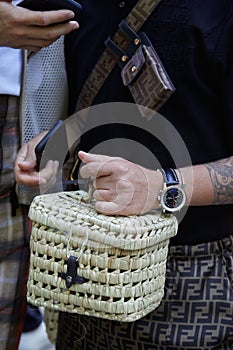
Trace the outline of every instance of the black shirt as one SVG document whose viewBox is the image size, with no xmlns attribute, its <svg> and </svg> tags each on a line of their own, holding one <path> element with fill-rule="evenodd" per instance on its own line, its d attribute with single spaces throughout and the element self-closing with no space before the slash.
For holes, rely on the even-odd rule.
<svg viewBox="0 0 233 350">
<path fill-rule="evenodd" d="M 205 163 L 232 156 L 233 152 L 233 7 L 232 0 L 162 0 L 158 6 L 143 26 L 142 30 L 148 35 L 169 75 L 176 88 L 176 92 L 162 108 L 160 112 L 178 131 L 188 148 L 193 164 Z M 69 88 L 69 107 L 70 114 L 74 112 L 76 100 L 85 81 L 105 47 L 104 42 L 108 36 L 112 36 L 117 29 L 118 23 L 125 17 L 136 2 L 132 0 L 120 1 L 110 0 L 79 0 L 83 5 L 84 9 L 79 29 L 67 36 L 65 44 L 66 60 Z M 172 239 L 173 244 L 194 244 L 219 239 L 233 233 L 233 205 L 190 207 L 180 224 L 178 235 Z M 128 88 L 123 86 L 121 79 L 119 67 L 117 65 L 96 97 L 95 104 L 110 102 L 133 102 Z M 156 141 L 150 145 L 153 152 L 159 155 L 162 166 L 173 166 L 172 162 L 161 144 Z"/>
</svg>

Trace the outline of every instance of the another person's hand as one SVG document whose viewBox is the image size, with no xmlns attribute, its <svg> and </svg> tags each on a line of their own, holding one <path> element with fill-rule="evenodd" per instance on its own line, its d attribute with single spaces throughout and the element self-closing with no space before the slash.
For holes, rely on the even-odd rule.
<svg viewBox="0 0 233 350">
<path fill-rule="evenodd" d="M 48 11 L 43 12 L 35 11 L 31 11 L 14 5 L 10 2 L 4 1 L 0 1 L 0 46 L 6 46 L 14 48 L 26 49 L 30 51 L 36 52 L 41 48 L 49 45 L 61 36 L 69 33 L 79 27 L 78 23 L 72 20 L 74 14 L 71 10 Z M 71 20 L 70 22 L 66 23 L 61 22 Z"/>
<path fill-rule="evenodd" d="M 108 156 L 91 154 L 80 151 L 79 153 L 79 157 L 85 164 L 81 169 L 80 173 L 83 178 L 92 177 L 95 190 L 93 195 L 96 200 L 96 210 L 107 215 L 137 215 L 145 213 L 153 209 L 158 208 L 159 203 L 157 199 L 159 192 L 163 186 L 163 181 L 162 174 L 159 172 L 147 169 L 121 158 Z"/>
<path fill-rule="evenodd" d="M 51 160 L 47 162 L 46 166 L 42 170 L 38 172 L 35 151 L 36 146 L 45 135 L 47 132 L 43 132 L 33 139 L 26 144 L 22 146 L 18 153 L 15 161 L 14 168 L 15 178 L 17 183 L 33 187 L 42 191 L 40 192 L 45 192 L 55 183 L 59 164 L 57 161 L 53 161 Z"/>
</svg>

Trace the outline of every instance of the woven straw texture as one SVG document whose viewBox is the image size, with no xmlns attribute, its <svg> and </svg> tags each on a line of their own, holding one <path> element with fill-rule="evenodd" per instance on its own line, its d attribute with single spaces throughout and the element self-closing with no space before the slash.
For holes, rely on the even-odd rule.
<svg viewBox="0 0 233 350">
<path fill-rule="evenodd" d="M 44 322 L 46 326 L 46 330 L 48 338 L 52 344 L 55 344 L 56 342 L 58 325 L 59 313 L 58 311 L 51 310 L 47 308 L 45 308 L 44 311 Z"/>
<path fill-rule="evenodd" d="M 174 216 L 163 214 L 159 211 L 139 216 L 124 217 L 120 216 L 104 216 L 95 211 L 93 202 L 87 203 L 87 193 L 82 191 L 75 191 L 37 196 L 33 201 L 30 208 L 29 215 L 33 223 L 30 245 L 31 250 L 30 267 L 27 298 L 30 303 L 57 311 L 71 312 L 121 321 L 132 322 L 142 317 L 156 308 L 159 304 L 163 296 L 169 239 L 177 233 L 177 222 Z M 75 267 L 67 261 L 71 257 L 75 257 Z M 73 284 L 73 281 L 77 278 L 78 282 Z M 67 281 L 72 284 L 67 286 Z"/>
</svg>

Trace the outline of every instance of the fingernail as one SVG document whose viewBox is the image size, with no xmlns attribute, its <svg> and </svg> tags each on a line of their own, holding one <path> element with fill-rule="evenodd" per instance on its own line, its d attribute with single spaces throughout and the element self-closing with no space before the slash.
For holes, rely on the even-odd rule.
<svg viewBox="0 0 233 350">
<path fill-rule="evenodd" d="M 70 11 L 67 13 L 67 18 L 73 18 L 75 16 L 74 12 Z"/>
<path fill-rule="evenodd" d="M 55 168 L 58 168 L 59 166 L 59 161 L 56 161 L 55 159 L 54 164 Z"/>
<path fill-rule="evenodd" d="M 70 24 L 72 24 L 74 29 L 78 29 L 79 27 L 79 26 L 78 22 L 74 21 L 69 21 Z"/>
</svg>

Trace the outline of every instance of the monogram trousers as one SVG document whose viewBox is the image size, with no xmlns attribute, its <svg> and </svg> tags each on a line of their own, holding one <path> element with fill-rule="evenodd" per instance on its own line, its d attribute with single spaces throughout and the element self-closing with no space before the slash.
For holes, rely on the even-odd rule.
<svg viewBox="0 0 233 350">
<path fill-rule="evenodd" d="M 166 283 L 164 297 L 158 308 L 143 318 L 133 323 L 123 323 L 90 317 L 65 313 L 60 313 L 56 350 L 63 350 L 137 350 L 220 350 L 233 350 L 233 237 L 229 236 L 220 241 L 205 243 L 194 246 L 171 246 L 167 262 Z"/>
</svg>

